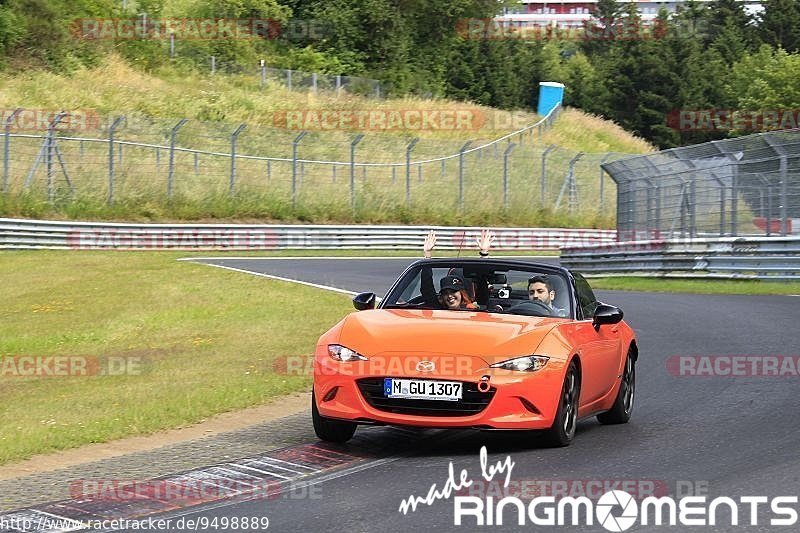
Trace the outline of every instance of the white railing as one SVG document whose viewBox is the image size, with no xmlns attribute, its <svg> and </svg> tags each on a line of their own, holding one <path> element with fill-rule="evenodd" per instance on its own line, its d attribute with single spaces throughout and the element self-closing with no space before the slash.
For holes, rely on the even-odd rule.
<svg viewBox="0 0 800 533">
<path fill-rule="evenodd" d="M 74 249 L 79 250 L 102 249 L 245 250 L 319 249 L 402 249 L 420 251 L 426 235 L 431 230 L 437 231 L 437 249 L 456 250 L 474 250 L 482 228 L 466 227 L 346 225 L 338 225 L 180 224 L 136 224 L 101 222 L 65 222 L 0 218 L 0 249 Z M 525 250 L 557 250 L 564 246 L 603 244 L 614 243 L 616 232 L 611 230 L 549 228 L 494 228 L 496 236 L 492 251 Z"/>
</svg>

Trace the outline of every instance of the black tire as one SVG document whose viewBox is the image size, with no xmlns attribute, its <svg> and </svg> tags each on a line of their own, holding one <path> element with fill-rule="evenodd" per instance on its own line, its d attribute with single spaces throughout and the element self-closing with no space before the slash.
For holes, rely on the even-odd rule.
<svg viewBox="0 0 800 533">
<path fill-rule="evenodd" d="M 562 388 L 556 415 L 553 425 L 545 432 L 545 441 L 550 445 L 556 447 L 568 446 L 574 438 L 577 424 L 580 393 L 580 377 L 574 360 L 570 364 L 567 370 Z"/>
<path fill-rule="evenodd" d="M 615 402 L 609 411 L 602 413 L 597 416 L 598 421 L 602 424 L 621 424 L 626 423 L 630 420 L 634 405 L 635 393 L 635 360 L 629 350 L 626 360 L 625 368 L 622 376 L 619 390 Z"/>
<path fill-rule="evenodd" d="M 325 441 L 339 443 L 344 443 L 352 438 L 357 428 L 357 424 L 353 423 L 325 418 L 319 413 L 313 391 L 312 392 L 312 421 L 315 432 L 318 438 Z"/>
</svg>

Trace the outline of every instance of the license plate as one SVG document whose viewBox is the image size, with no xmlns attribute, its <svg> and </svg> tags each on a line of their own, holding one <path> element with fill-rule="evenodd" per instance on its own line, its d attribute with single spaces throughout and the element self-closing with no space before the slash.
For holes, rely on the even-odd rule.
<svg viewBox="0 0 800 533">
<path fill-rule="evenodd" d="M 384 378 L 384 392 L 386 397 L 391 398 L 421 399 L 428 400 L 459 401 L 462 396 L 462 383 L 456 382 L 439 381 L 407 379 Z"/>
</svg>

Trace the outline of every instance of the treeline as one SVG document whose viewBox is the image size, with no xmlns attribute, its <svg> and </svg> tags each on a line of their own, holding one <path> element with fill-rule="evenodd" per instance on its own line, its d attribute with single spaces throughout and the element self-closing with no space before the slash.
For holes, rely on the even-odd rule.
<svg viewBox="0 0 800 533">
<path fill-rule="evenodd" d="M 95 64 L 113 50 L 142 69 L 196 68 L 214 54 L 219 60 L 254 65 L 263 58 L 269 66 L 339 74 L 363 75 L 383 80 L 395 95 L 412 94 L 457 98 L 502 108 L 534 106 L 540 80 L 566 83 L 566 104 L 607 117 L 663 148 L 742 133 L 765 125 L 756 119 L 711 123 L 697 110 L 796 110 L 778 117 L 779 124 L 789 127 L 800 106 L 800 0 L 767 0 L 758 16 L 749 15 L 737 0 L 687 1 L 672 15 L 663 10 L 653 24 L 643 24 L 634 3 L 600 0 L 592 24 L 571 32 L 537 29 L 505 31 L 490 22 L 504 4 L 494 0 L 200 0 L 6 0 L 0 3 L 0 49 L 3 69 L 47 68 L 65 72 L 78 66 Z M 156 39 L 129 38 L 113 23 L 104 34 L 91 22 L 100 19 L 140 19 L 144 12 L 147 20 L 201 18 L 271 21 L 247 39 L 178 39 L 176 58 L 171 58 L 163 31 Z"/>
<path fill-rule="evenodd" d="M 644 24 L 634 2 L 600 0 L 593 21 L 583 28 L 564 31 L 537 29 L 502 30 L 488 20 L 497 8 L 497 2 L 459 2 L 460 9 L 445 1 L 334 0 L 326 2 L 295 0 L 292 8 L 308 15 L 337 19 L 336 33 L 318 48 L 337 57 L 353 58 L 360 69 L 387 73 L 397 90 L 459 98 L 503 108 L 534 105 L 540 80 L 566 83 L 565 103 L 611 119 L 662 148 L 742 134 L 761 127 L 793 126 L 800 108 L 800 0 L 765 0 L 763 12 L 752 17 L 737 0 L 687 1 L 674 15 L 662 10 L 653 23 Z M 729 116 L 732 109 L 760 113 Z"/>
</svg>

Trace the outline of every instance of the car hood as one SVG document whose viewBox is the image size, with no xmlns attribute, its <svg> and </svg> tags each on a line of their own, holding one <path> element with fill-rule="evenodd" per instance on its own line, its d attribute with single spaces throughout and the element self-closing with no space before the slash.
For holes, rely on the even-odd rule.
<svg viewBox="0 0 800 533">
<path fill-rule="evenodd" d="M 478 357 L 490 364 L 515 356 L 532 354 L 545 336 L 559 323 L 563 323 L 563 319 L 509 315 L 467 311 L 378 309 L 353 313 L 345 319 L 341 332 L 340 343 L 368 357 L 404 353 L 411 355 L 425 354 L 460 355 Z"/>
</svg>

